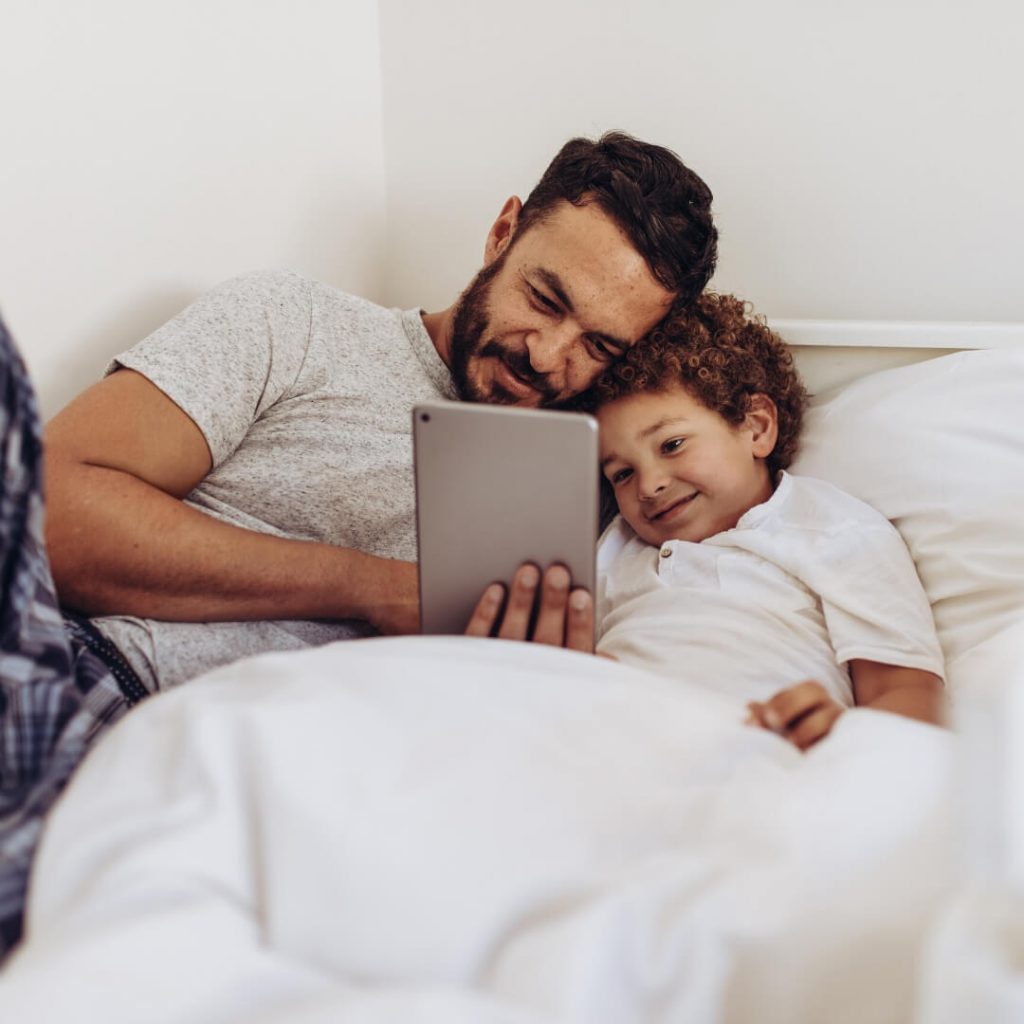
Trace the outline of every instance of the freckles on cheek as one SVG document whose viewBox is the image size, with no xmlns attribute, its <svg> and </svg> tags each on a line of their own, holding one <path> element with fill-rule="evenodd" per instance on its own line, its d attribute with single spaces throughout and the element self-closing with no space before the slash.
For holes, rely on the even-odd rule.
<svg viewBox="0 0 1024 1024">
<path fill-rule="evenodd" d="M 567 377 L 567 388 L 576 394 L 586 390 L 595 383 L 605 366 L 598 366 L 590 365 L 582 366 L 574 364 L 570 367 Z"/>
</svg>

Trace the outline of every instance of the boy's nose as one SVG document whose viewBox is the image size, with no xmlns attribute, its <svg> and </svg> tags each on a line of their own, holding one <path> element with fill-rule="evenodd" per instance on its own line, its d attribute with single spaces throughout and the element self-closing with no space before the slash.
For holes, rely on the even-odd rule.
<svg viewBox="0 0 1024 1024">
<path fill-rule="evenodd" d="M 639 485 L 639 493 L 641 500 L 652 500 L 665 490 L 667 482 L 663 474 L 652 472 L 648 472 L 639 475 L 638 483 Z"/>
</svg>

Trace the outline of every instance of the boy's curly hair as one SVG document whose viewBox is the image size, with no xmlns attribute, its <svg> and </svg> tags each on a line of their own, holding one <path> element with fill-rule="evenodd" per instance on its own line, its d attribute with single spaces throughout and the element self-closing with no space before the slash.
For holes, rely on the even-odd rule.
<svg viewBox="0 0 1024 1024">
<path fill-rule="evenodd" d="M 807 395 L 786 345 L 747 304 L 734 296 L 703 292 L 690 307 L 667 318 L 596 381 L 581 403 L 589 411 L 631 394 L 663 391 L 680 384 L 698 401 L 736 427 L 744 421 L 753 394 L 764 394 L 774 402 L 778 415 L 778 440 L 766 462 L 771 475 L 787 467 L 795 456 Z"/>
</svg>

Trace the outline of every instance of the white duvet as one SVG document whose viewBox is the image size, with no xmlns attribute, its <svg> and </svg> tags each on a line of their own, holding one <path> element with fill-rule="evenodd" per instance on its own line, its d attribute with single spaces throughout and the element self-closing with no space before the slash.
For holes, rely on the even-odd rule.
<svg viewBox="0 0 1024 1024">
<path fill-rule="evenodd" d="M 297 654 L 263 656 L 221 670 L 140 706 L 91 754 L 51 818 L 32 883 L 28 939 L 0 976 L 0 1020 L 143 1024 L 225 1022 L 588 1022 L 904 1022 L 911 1018 L 921 942 L 954 879 L 955 846 L 950 811 L 954 737 L 941 730 L 865 709 L 846 712 L 828 740 L 804 756 L 775 736 L 743 725 L 743 706 L 605 659 L 524 644 L 461 638 L 355 640 Z"/>
</svg>

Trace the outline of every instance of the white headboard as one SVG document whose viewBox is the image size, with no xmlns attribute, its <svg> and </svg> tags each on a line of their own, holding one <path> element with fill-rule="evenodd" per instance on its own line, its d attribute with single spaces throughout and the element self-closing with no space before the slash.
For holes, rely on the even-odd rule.
<svg viewBox="0 0 1024 1024">
<path fill-rule="evenodd" d="M 1024 352 L 1024 323 L 970 322 L 853 321 L 769 319 L 769 326 L 793 347 L 797 364 L 808 390 L 813 394 L 878 370 L 914 363 L 959 350 L 1009 348 Z"/>
</svg>

